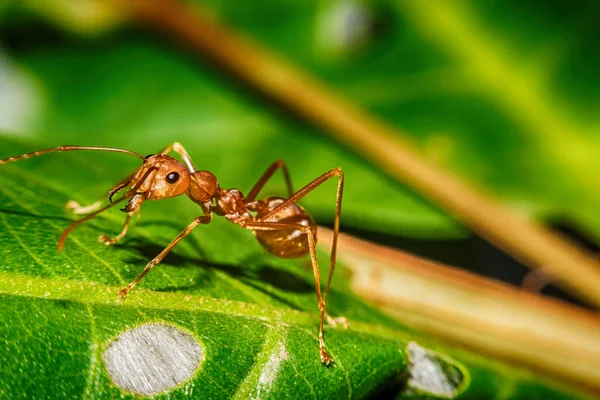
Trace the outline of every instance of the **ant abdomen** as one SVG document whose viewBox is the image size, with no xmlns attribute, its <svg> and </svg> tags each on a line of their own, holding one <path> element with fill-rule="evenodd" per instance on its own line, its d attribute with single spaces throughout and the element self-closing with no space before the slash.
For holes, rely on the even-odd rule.
<svg viewBox="0 0 600 400">
<path fill-rule="evenodd" d="M 258 230 L 254 232 L 258 240 L 267 251 L 277 256 L 285 258 L 294 258 L 303 256 L 310 253 L 308 238 L 299 229 L 283 229 L 281 230 Z M 294 204 L 284 210 L 263 221 L 266 222 L 278 222 L 297 225 L 302 225 L 310 227 L 316 241 L 316 234 L 317 230 L 315 222 L 305 211 L 301 206 Z M 259 207 L 255 218 L 260 219 L 284 201 L 286 199 L 279 197 L 269 197 L 262 201 L 264 207 Z"/>
</svg>

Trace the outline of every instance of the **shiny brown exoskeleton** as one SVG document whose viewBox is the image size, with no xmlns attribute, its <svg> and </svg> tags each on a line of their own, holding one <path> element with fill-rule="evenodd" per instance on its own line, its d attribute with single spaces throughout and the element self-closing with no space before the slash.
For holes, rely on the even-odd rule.
<svg viewBox="0 0 600 400">
<path fill-rule="evenodd" d="M 219 186 L 217 179 L 210 171 L 196 170 L 186 150 L 178 143 L 174 143 L 157 154 L 144 157 L 134 152 L 116 148 L 77 146 L 61 146 L 0 160 L 0 165 L 53 152 L 83 150 L 117 152 L 133 155 L 143 160 L 143 164 L 130 175 L 108 192 L 109 204 L 101 207 L 102 201 L 86 207 L 80 207 L 76 202 L 69 202 L 67 206 L 79 214 L 88 214 L 67 227 L 59 238 L 58 247 L 61 251 L 67 238 L 74 228 L 124 200 L 129 200 L 123 210 L 127 215 L 121 232 L 113 238 L 103 235 L 98 239 L 108 245 L 116 243 L 125 236 L 132 216 L 137 212 L 144 201 L 164 199 L 185 194 L 202 208 L 203 215 L 196 217 L 164 250 L 148 263 L 140 275 L 118 294 L 123 297 L 155 266 L 161 262 L 174 246 L 200 224 L 208 224 L 212 219 L 213 212 L 242 227 L 253 231 L 258 240 L 267 251 L 279 257 L 292 258 L 310 254 L 320 315 L 319 336 L 320 357 L 323 363 L 328 364 L 333 360 L 325 350 L 323 331 L 324 319 L 332 324 L 341 323 L 347 327 L 346 318 L 331 318 L 326 311 L 326 302 L 335 265 L 337 240 L 339 228 L 343 187 L 343 171 L 338 168 L 326 172 L 298 191 L 293 193 L 289 171 L 282 161 L 277 161 L 270 166 L 245 198 L 238 189 L 224 189 Z M 333 177 L 338 177 L 333 242 L 330 258 L 330 269 L 324 296 L 321 291 L 319 266 L 315 250 L 317 227 L 312 218 L 297 202 L 324 182 Z M 261 189 L 279 167 L 283 172 L 288 191 L 288 197 L 268 197 L 263 200 L 256 200 Z M 168 155 L 172 151 L 180 155 L 183 163 Z M 115 195 L 126 188 L 125 195 L 113 201 Z"/>
</svg>

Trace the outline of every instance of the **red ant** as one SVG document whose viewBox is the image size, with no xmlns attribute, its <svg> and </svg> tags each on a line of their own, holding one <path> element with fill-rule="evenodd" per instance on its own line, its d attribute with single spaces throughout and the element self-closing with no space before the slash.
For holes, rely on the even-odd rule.
<svg viewBox="0 0 600 400">
<path fill-rule="evenodd" d="M 108 192 L 109 204 L 101 208 L 101 201 L 89 207 L 82 207 L 71 201 L 68 206 L 78 213 L 89 213 L 84 217 L 74 222 L 62 232 L 58 242 L 58 249 L 62 250 L 67 237 L 73 229 L 124 200 L 129 200 L 123 210 L 127 215 L 121 232 L 113 239 L 103 235 L 98 239 L 108 245 L 115 244 L 126 235 L 132 215 L 138 212 L 143 201 L 165 199 L 185 194 L 202 209 L 204 215 L 196 217 L 164 250 L 148 263 L 140 275 L 118 294 L 122 298 L 185 237 L 198 225 L 211 223 L 213 212 L 242 227 L 251 230 L 264 248 L 271 253 L 281 258 L 293 258 L 310 254 L 320 315 L 319 336 L 320 357 L 324 364 L 329 365 L 333 359 L 325 350 L 323 334 L 324 319 L 332 324 L 341 323 L 347 328 L 347 319 L 330 317 L 326 310 L 326 303 L 336 259 L 336 247 L 339 229 L 344 176 L 341 168 L 335 168 L 323 174 L 298 191 L 293 193 L 289 172 L 283 161 L 277 161 L 268 168 L 245 198 L 238 189 L 222 189 L 213 173 L 205 170 L 196 170 L 188 153 L 182 145 L 175 142 L 157 154 L 144 157 L 132 151 L 116 148 L 77 146 L 61 146 L 0 160 L 0 165 L 53 152 L 80 151 L 103 151 L 130 154 L 143 160 L 143 164 Z M 338 177 L 333 243 L 330 258 L 330 269 L 324 296 L 321 291 L 319 266 L 315 249 L 317 227 L 312 217 L 296 202 L 332 177 Z M 288 197 L 268 197 L 263 200 L 255 200 L 264 185 L 278 168 L 281 168 L 287 185 Z M 183 164 L 167 154 L 173 151 L 181 157 Z M 129 188 L 123 196 L 113 201 L 113 197 L 120 191 Z"/>
</svg>

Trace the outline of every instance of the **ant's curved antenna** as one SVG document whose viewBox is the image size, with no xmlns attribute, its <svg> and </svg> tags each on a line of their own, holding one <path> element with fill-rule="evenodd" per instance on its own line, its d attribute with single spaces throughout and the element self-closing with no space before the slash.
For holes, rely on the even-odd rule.
<svg viewBox="0 0 600 400">
<path fill-rule="evenodd" d="M 4 159 L 0 159 L 0 165 L 38 156 L 54 152 L 81 151 L 98 151 L 115 152 L 128 154 L 144 160 L 145 158 L 139 154 L 129 150 L 118 148 L 101 147 L 89 146 L 82 146 L 64 145 L 53 148 L 46 149 L 34 152 L 8 158 Z"/>
</svg>

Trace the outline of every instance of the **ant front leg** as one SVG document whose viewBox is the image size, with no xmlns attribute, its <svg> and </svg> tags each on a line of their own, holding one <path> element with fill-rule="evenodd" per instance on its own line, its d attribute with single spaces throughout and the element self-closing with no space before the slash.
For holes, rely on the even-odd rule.
<svg viewBox="0 0 600 400">
<path fill-rule="evenodd" d="M 87 206 L 81 206 L 77 201 L 73 200 L 69 201 L 65 206 L 65 208 L 71 210 L 74 214 L 79 215 L 84 215 L 93 213 L 99 210 L 104 202 L 104 199 L 101 199 Z M 135 212 L 137 212 L 139 217 L 139 208 L 137 211 L 127 213 L 123 227 L 121 231 L 118 235 L 111 239 L 108 235 L 100 235 L 98 238 L 99 241 L 107 245 L 111 245 L 115 244 L 121 240 L 127 233 L 131 218 Z"/>
<path fill-rule="evenodd" d="M 172 249 L 197 226 L 201 224 L 208 224 L 212 219 L 212 214 L 208 214 L 203 216 L 197 217 L 176 237 L 170 242 L 170 244 L 153 259 L 148 263 L 140 275 L 126 287 L 119 292 L 119 297 L 124 298 L 128 293 L 150 270 L 161 262 Z"/>
<path fill-rule="evenodd" d="M 87 206 L 81 206 L 76 200 L 70 200 L 65 206 L 65 208 L 70 210 L 77 215 L 84 215 L 94 213 L 100 210 L 106 198 L 108 198 L 111 204 L 113 203 L 112 197 L 118 192 L 126 187 L 130 182 L 135 172 L 118 183 L 101 199 Z M 103 234 L 99 236 L 98 240 L 107 245 L 113 245 L 122 239 L 127 233 L 131 218 L 135 212 L 129 212 L 125 219 L 124 225 L 120 233 L 113 238 Z M 139 216 L 139 208 L 136 212 L 138 212 L 138 218 Z"/>
<path fill-rule="evenodd" d="M 132 198 L 133 193 L 134 195 L 149 175 L 155 170 L 154 166 L 146 169 L 145 173 L 142 177 L 127 193 L 116 200 L 112 201 L 112 197 L 115 193 L 124 188 L 130 183 L 129 180 L 123 181 L 116 186 L 109 192 L 108 197 L 111 202 L 107 205 L 98 209 L 93 212 L 74 222 L 64 230 L 59 239 L 57 246 L 59 250 L 63 250 L 66 239 L 75 228 L 89 220 L 96 217 L 99 214 L 115 206 L 121 202 Z M 126 219 L 126 226 L 130 222 Z"/>
<path fill-rule="evenodd" d="M 124 222 L 123 228 L 119 234 L 113 238 L 111 238 L 107 235 L 103 235 L 99 236 L 98 240 L 102 243 L 109 245 L 113 245 L 117 243 L 127 234 L 130 221 L 132 217 L 135 213 L 139 213 L 139 209 L 135 211 L 128 212 Z"/>
<path fill-rule="evenodd" d="M 65 243 L 66 239 L 75 228 L 80 225 L 89 220 L 95 218 L 99 214 L 115 206 L 128 198 L 126 196 L 122 196 L 122 197 L 111 203 L 105 206 L 100 208 L 78 220 L 74 222 L 65 229 L 62 233 L 58 241 L 57 246 L 59 250 L 63 250 Z"/>
<path fill-rule="evenodd" d="M 80 203 L 75 200 L 70 200 L 65 204 L 65 208 L 72 211 L 75 215 L 84 215 L 89 214 L 95 212 L 101 208 L 104 201 L 108 198 L 109 202 L 113 203 L 112 197 L 121 190 L 124 189 L 131 180 L 133 174 L 132 174 L 117 184 L 105 195 L 102 198 L 91 204 L 83 207 Z"/>
</svg>

